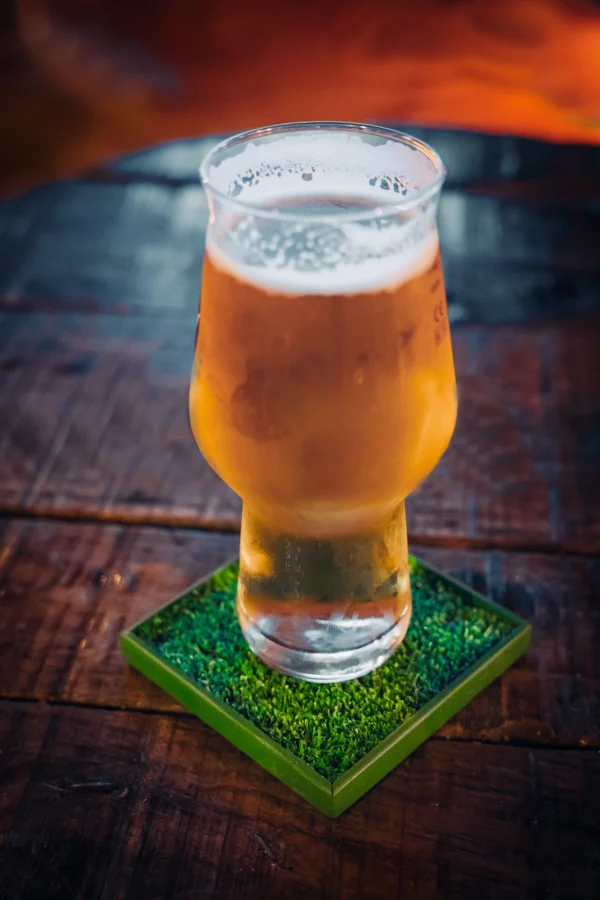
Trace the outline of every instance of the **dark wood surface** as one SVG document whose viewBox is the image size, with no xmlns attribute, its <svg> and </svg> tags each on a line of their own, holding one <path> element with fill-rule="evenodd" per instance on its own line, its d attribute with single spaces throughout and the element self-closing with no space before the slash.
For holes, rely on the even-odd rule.
<svg viewBox="0 0 600 900">
<path fill-rule="evenodd" d="M 279 900 L 303 898 L 439 898 L 461 900 L 466 895 L 481 897 L 575 897 L 593 900 L 598 896 L 597 796 L 600 789 L 600 762 L 597 751 L 537 748 L 430 740 L 387 777 L 383 783 L 337 821 L 329 821 L 209 729 L 190 718 L 81 707 L 33 705 L 19 701 L 4 708 L 0 731 L 6 752 L 5 841 L 2 890 L 4 897 L 198 898 L 251 897 Z"/>
<path fill-rule="evenodd" d="M 4 337 L 0 350 L 0 414 L 9 426 L 0 437 L 0 503 L 13 514 L 42 514 L 230 529 L 239 527 L 240 502 L 203 461 L 189 431 L 187 398 L 196 316 L 185 318 L 104 315 L 103 313 L 0 312 L 0 328 Z M 596 478 L 600 435 L 600 366 L 590 365 L 600 343 L 600 322 L 531 324 L 526 327 L 460 324 L 452 332 L 459 389 L 460 417 L 450 449 L 426 482 L 408 501 L 409 529 L 415 542 L 446 542 L 449 538 L 470 546 L 521 546 L 593 552 L 600 549 L 600 481 Z"/>
<path fill-rule="evenodd" d="M 440 131 L 428 136 L 449 163 L 449 182 L 440 216 L 460 397 L 459 423 L 451 448 L 431 477 L 408 502 L 412 550 L 528 619 L 535 635 L 528 654 L 338 821 L 328 821 L 124 664 L 118 646 L 119 632 L 236 553 L 240 504 L 205 465 L 188 432 L 186 394 L 195 325 L 206 207 L 194 173 L 207 141 L 183 142 L 103 166 L 77 181 L 50 184 L 0 204 L 0 900 L 271 898 L 450 900 L 468 895 L 496 900 L 596 899 L 600 894 L 600 364 L 600 150 Z"/>
<path fill-rule="evenodd" d="M 172 712 L 181 710 L 174 700 L 125 664 L 118 645 L 120 634 L 194 581 L 199 573 L 211 571 L 236 553 L 238 536 L 205 531 L 12 519 L 0 531 L 0 557 L 3 561 L 2 602 L 0 609 L 0 698 Z M 414 547 L 425 561 L 451 574 L 530 621 L 535 635 L 529 653 L 443 729 L 444 737 L 497 742 L 515 740 L 530 744 L 600 747 L 600 659 L 596 653 L 600 637 L 600 561 L 589 557 L 539 553 Z"/>
</svg>

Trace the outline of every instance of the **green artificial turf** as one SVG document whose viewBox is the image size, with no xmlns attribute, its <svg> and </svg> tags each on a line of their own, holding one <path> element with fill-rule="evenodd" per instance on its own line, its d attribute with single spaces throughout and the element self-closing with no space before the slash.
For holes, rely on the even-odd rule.
<svg viewBox="0 0 600 900">
<path fill-rule="evenodd" d="M 274 740 L 333 782 L 406 720 L 505 637 L 515 627 L 484 607 L 471 605 L 456 591 L 418 563 L 412 563 L 413 616 L 406 639 L 390 660 L 379 669 L 363 678 L 339 684 L 317 685 L 296 680 L 269 669 L 249 649 L 240 630 L 235 612 L 236 565 L 225 569 L 137 627 L 135 631 L 160 657 L 237 711 Z"/>
</svg>

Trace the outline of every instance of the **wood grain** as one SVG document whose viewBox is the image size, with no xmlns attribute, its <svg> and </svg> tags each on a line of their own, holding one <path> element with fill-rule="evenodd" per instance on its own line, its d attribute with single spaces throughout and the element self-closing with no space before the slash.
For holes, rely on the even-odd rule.
<svg viewBox="0 0 600 900">
<path fill-rule="evenodd" d="M 5 522 L 0 554 L 2 562 L 0 620 L 0 695 L 5 697 L 171 712 L 181 709 L 173 700 L 125 664 L 118 644 L 120 633 L 237 552 L 236 536 L 166 529 L 33 521 Z M 532 623 L 535 635 L 528 654 L 444 728 L 443 737 L 494 742 L 516 741 L 532 744 L 600 747 L 600 669 L 595 649 L 600 636 L 600 611 L 596 599 L 600 583 L 600 563 L 586 559 L 535 554 L 463 551 L 414 547 L 423 558 L 491 596 Z"/>
<path fill-rule="evenodd" d="M 0 291 L 8 308 L 41 304 L 53 309 L 103 310 L 117 313 L 144 312 L 148 315 L 186 313 L 193 316 L 197 309 L 207 213 L 206 197 L 199 185 L 174 189 L 150 183 L 111 184 L 70 182 L 50 184 L 0 203 L 0 229 L 4 250 L 0 263 Z"/>
<path fill-rule="evenodd" d="M 337 821 L 328 820 L 199 722 L 179 717 L 161 717 L 128 711 L 109 711 L 1 702 L 0 729 L 6 754 L 2 783 L 5 790 L 0 820 L 2 896 L 14 900 L 36 897 L 42 884 L 46 900 L 85 896 L 99 900 L 226 897 L 289 900 L 305 897 L 327 900 L 389 900 L 462 900 L 466 892 L 475 897 L 574 900 L 593 900 L 600 889 L 597 840 L 597 808 L 600 797 L 600 758 L 597 752 L 538 749 L 429 741 Z"/>
<path fill-rule="evenodd" d="M 6 696 L 68 701 L 121 707 L 129 705 L 127 695 L 136 682 L 120 654 L 119 641 L 122 631 L 237 554 L 239 540 L 234 535 L 182 532 L 170 529 L 131 529 L 115 526 L 27 522 L 10 524 L 4 521 L 2 551 L 2 652 L 1 691 Z M 134 706 L 152 706 L 149 694 Z M 151 689 L 151 694 L 159 698 L 160 691 Z M 166 708 L 176 708 L 170 700 Z"/>
<path fill-rule="evenodd" d="M 191 436 L 187 414 L 187 392 L 194 337 L 194 321 L 80 314 L 0 314 L 0 416 L 4 426 L 0 439 L 0 507 L 9 512 L 100 518 L 234 529 L 239 525 L 240 502 L 206 465 Z M 450 449 L 420 490 L 408 499 L 409 529 L 415 541 L 491 542 L 497 546 L 559 547 L 590 553 L 600 548 L 600 484 L 599 471 L 600 371 L 593 362 L 600 337 L 599 323 L 589 323 L 585 329 L 573 324 L 525 328 L 456 326 L 453 336 L 459 391 L 459 421 Z"/>
<path fill-rule="evenodd" d="M 161 176 L 134 172 L 131 177 L 145 180 L 58 182 L 0 202 L 0 233 L 4 248 L 0 263 L 0 306 L 9 309 L 40 309 L 191 317 L 196 314 L 207 214 L 205 194 L 197 183 L 177 182 L 181 165 L 176 143 L 164 163 L 154 167 Z M 472 162 L 482 177 L 462 186 L 444 189 L 440 205 L 439 226 L 451 315 L 459 320 L 521 322 L 554 316 L 571 317 L 598 309 L 596 282 L 600 269 L 600 217 L 595 199 L 600 195 L 600 147 L 593 154 L 580 151 L 579 186 L 561 184 L 551 165 L 546 180 L 531 187 L 531 177 L 524 177 L 523 197 L 518 194 L 519 179 L 497 180 L 502 167 L 523 165 L 524 173 L 530 172 L 530 161 L 497 149 L 489 162 Z M 204 152 L 199 148 L 196 163 Z"/>
</svg>

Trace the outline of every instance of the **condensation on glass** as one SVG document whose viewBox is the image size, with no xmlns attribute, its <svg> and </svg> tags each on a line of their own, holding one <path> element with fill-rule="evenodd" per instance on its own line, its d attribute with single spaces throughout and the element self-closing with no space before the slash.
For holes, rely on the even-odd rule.
<svg viewBox="0 0 600 900">
<path fill-rule="evenodd" d="M 195 438 L 209 464 L 243 500 L 238 609 L 239 622 L 250 647 L 269 665 L 296 677 L 319 682 L 339 681 L 363 675 L 383 663 L 404 638 L 411 614 L 404 499 L 436 465 L 450 441 L 456 419 L 456 387 L 435 216 L 444 170 L 438 155 L 421 141 L 388 129 L 341 123 L 300 123 L 261 129 L 236 136 L 213 149 L 200 168 L 211 210 L 202 283 L 200 323 L 190 393 L 190 417 Z"/>
</svg>

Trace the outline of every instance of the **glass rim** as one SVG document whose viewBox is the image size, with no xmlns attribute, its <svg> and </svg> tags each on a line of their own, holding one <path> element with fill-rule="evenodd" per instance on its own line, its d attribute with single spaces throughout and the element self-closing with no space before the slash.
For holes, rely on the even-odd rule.
<svg viewBox="0 0 600 900">
<path fill-rule="evenodd" d="M 378 205 L 374 204 L 372 209 L 364 209 L 326 215 L 320 214 L 319 221 L 367 221 L 413 209 L 440 191 L 446 174 L 446 168 L 439 154 L 427 143 L 405 132 L 383 126 L 343 121 L 322 121 L 318 120 L 283 123 L 251 129 L 230 136 L 219 142 L 206 154 L 199 167 L 200 181 L 205 189 L 237 211 L 279 220 L 306 222 L 308 215 L 247 202 L 231 197 L 214 186 L 209 177 L 209 171 L 214 162 L 215 157 L 234 146 L 259 138 L 281 133 L 323 130 L 369 134 L 386 138 L 418 151 L 429 158 L 434 167 L 434 175 L 430 183 L 417 191 L 406 200 Z"/>
</svg>

